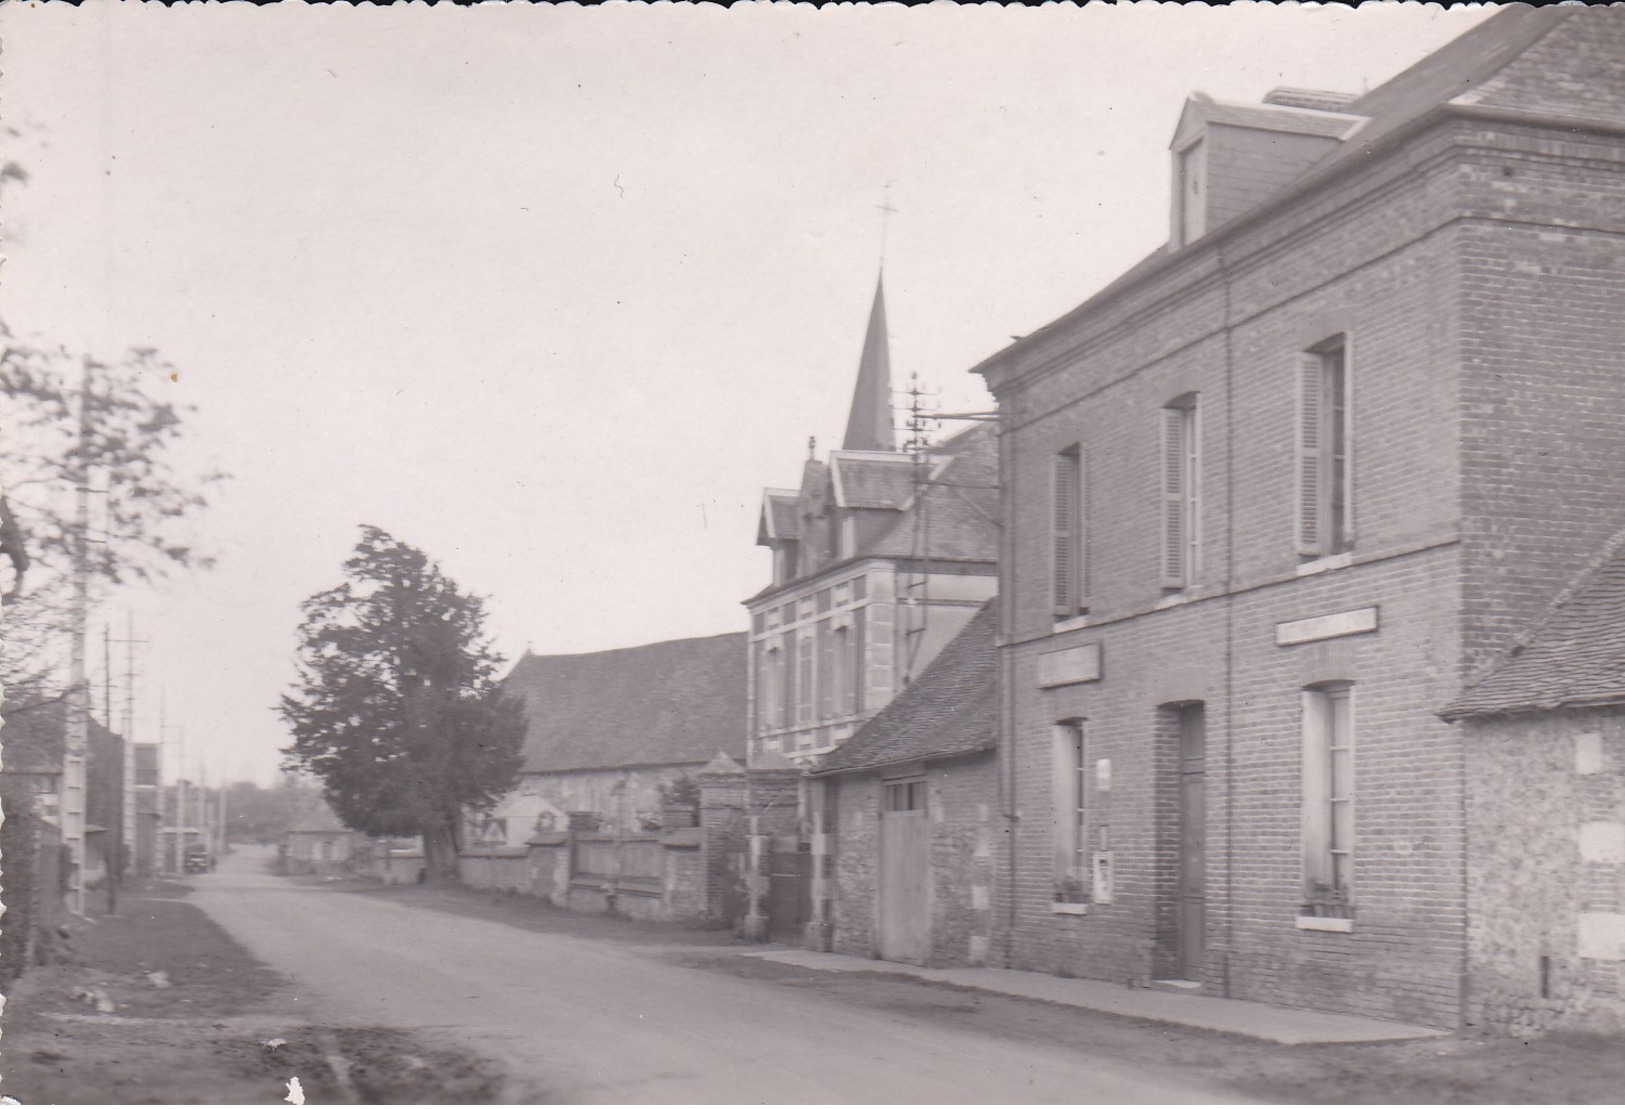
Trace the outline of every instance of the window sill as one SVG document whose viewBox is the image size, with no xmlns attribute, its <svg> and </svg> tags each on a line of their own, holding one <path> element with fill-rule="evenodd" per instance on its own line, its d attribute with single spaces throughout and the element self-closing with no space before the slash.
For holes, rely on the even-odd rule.
<svg viewBox="0 0 1625 1109">
<path fill-rule="evenodd" d="M 1318 917 L 1310 916 L 1297 916 L 1295 923 L 1297 930 L 1337 933 L 1353 933 L 1354 920 L 1350 918 Z"/>
<path fill-rule="evenodd" d="M 1301 563 L 1296 569 L 1295 573 L 1299 577 L 1305 577 L 1349 567 L 1353 562 L 1353 550 L 1348 550 L 1331 555 L 1322 557 Z"/>
<path fill-rule="evenodd" d="M 1088 914 L 1089 906 L 1084 903 L 1052 902 L 1049 907 L 1052 914 L 1084 916 Z"/>
<path fill-rule="evenodd" d="M 1187 604 L 1194 599 L 1188 588 L 1175 591 L 1171 591 L 1155 603 L 1154 610 L 1159 611 Z"/>
<path fill-rule="evenodd" d="M 1065 617 L 1058 616 L 1054 617 L 1052 628 L 1053 632 L 1058 633 L 1081 629 L 1089 626 L 1089 617 L 1088 612 L 1076 615 Z"/>
</svg>

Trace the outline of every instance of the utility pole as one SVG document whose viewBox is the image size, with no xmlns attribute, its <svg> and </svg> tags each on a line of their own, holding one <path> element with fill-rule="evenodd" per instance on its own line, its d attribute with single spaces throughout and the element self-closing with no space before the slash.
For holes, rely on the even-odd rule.
<svg viewBox="0 0 1625 1109">
<path fill-rule="evenodd" d="M 122 786 L 120 793 L 120 819 L 117 833 L 119 874 L 120 881 L 128 871 L 135 856 L 138 839 L 138 802 L 134 729 L 135 711 L 135 646 L 148 643 L 135 637 L 133 613 L 127 612 L 126 638 L 110 641 L 126 647 L 122 725 L 120 731 L 123 737 Z M 112 711 L 110 698 L 108 708 L 108 727 L 112 728 Z"/>
<path fill-rule="evenodd" d="M 111 626 L 104 622 L 103 647 L 104 720 L 108 733 L 114 733 L 120 771 L 120 786 L 112 836 L 112 851 L 106 862 L 108 897 L 108 916 L 116 915 L 119 885 L 121 881 L 125 847 L 124 838 L 124 821 L 127 802 L 130 744 L 127 736 L 118 736 L 114 731 L 112 708 Z"/>
<path fill-rule="evenodd" d="M 86 670 L 87 626 L 89 601 L 87 536 L 89 517 L 90 396 L 92 364 L 88 356 L 83 358 L 79 406 L 78 446 L 74 455 L 75 519 L 72 541 L 73 592 L 70 614 L 70 658 L 66 710 L 63 763 L 62 834 L 69 855 L 68 909 L 77 915 L 85 914 L 87 760 L 90 702 Z"/>
</svg>

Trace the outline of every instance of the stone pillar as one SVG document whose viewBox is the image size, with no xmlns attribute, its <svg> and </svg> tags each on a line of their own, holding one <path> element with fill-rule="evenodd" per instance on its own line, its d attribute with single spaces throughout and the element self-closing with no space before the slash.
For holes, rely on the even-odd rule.
<svg viewBox="0 0 1625 1109">
<path fill-rule="evenodd" d="M 747 913 L 748 907 L 744 881 L 747 846 L 745 815 L 747 800 L 747 780 L 744 768 L 725 754 L 720 753 L 696 775 L 700 793 L 699 825 L 704 918 L 712 923 L 738 925 Z"/>
<path fill-rule="evenodd" d="M 763 834 L 761 817 L 752 814 L 748 819 L 748 848 L 745 876 L 747 899 L 747 911 L 742 924 L 741 934 L 748 942 L 766 942 L 769 935 L 769 922 L 767 914 L 767 900 L 769 889 L 768 865 L 770 857 L 770 836 Z"/>
<path fill-rule="evenodd" d="M 827 781 L 809 780 L 808 796 L 811 820 L 811 916 L 804 929 L 804 947 L 816 951 L 830 951 L 832 942 L 832 915 L 834 888 L 833 875 L 833 846 L 827 818 L 829 789 Z"/>
</svg>

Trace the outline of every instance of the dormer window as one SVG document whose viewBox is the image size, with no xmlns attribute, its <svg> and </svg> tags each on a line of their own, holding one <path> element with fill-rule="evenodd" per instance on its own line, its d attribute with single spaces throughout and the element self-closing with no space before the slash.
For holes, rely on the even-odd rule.
<svg viewBox="0 0 1625 1109">
<path fill-rule="evenodd" d="M 1176 163 L 1178 208 L 1176 222 L 1178 246 L 1182 246 L 1202 236 L 1206 230 L 1207 203 L 1206 198 L 1207 181 L 1206 144 L 1200 137 L 1177 153 Z"/>
<path fill-rule="evenodd" d="M 798 543 L 794 541 L 781 541 L 773 546 L 774 562 L 774 584 L 782 584 L 794 580 L 798 574 Z"/>
</svg>

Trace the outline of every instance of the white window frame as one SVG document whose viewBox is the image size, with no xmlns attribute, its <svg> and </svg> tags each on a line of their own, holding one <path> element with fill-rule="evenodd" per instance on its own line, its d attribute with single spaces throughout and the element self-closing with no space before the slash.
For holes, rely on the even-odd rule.
<svg viewBox="0 0 1625 1109">
<path fill-rule="evenodd" d="M 1304 689 L 1301 694 L 1303 751 L 1302 764 L 1303 802 L 1302 816 L 1303 884 L 1305 901 L 1322 900 L 1352 904 L 1356 857 L 1356 740 L 1354 684 L 1339 681 Z"/>
<path fill-rule="evenodd" d="M 1088 611 L 1089 598 L 1088 470 L 1082 445 L 1074 445 L 1054 455 L 1051 478 L 1050 527 L 1052 538 L 1051 565 L 1051 584 L 1053 613 L 1058 618 L 1068 618 Z"/>
<path fill-rule="evenodd" d="M 1298 554 L 1305 559 L 1327 558 L 1354 550 L 1355 541 L 1352 379 L 1349 336 L 1341 333 L 1299 354 L 1297 378 L 1294 525 Z"/>
<path fill-rule="evenodd" d="M 1052 728 L 1052 842 L 1054 887 L 1053 902 L 1059 904 L 1087 904 L 1092 875 L 1089 847 L 1088 777 L 1090 769 L 1086 720 L 1073 719 L 1057 722 Z"/>
</svg>

